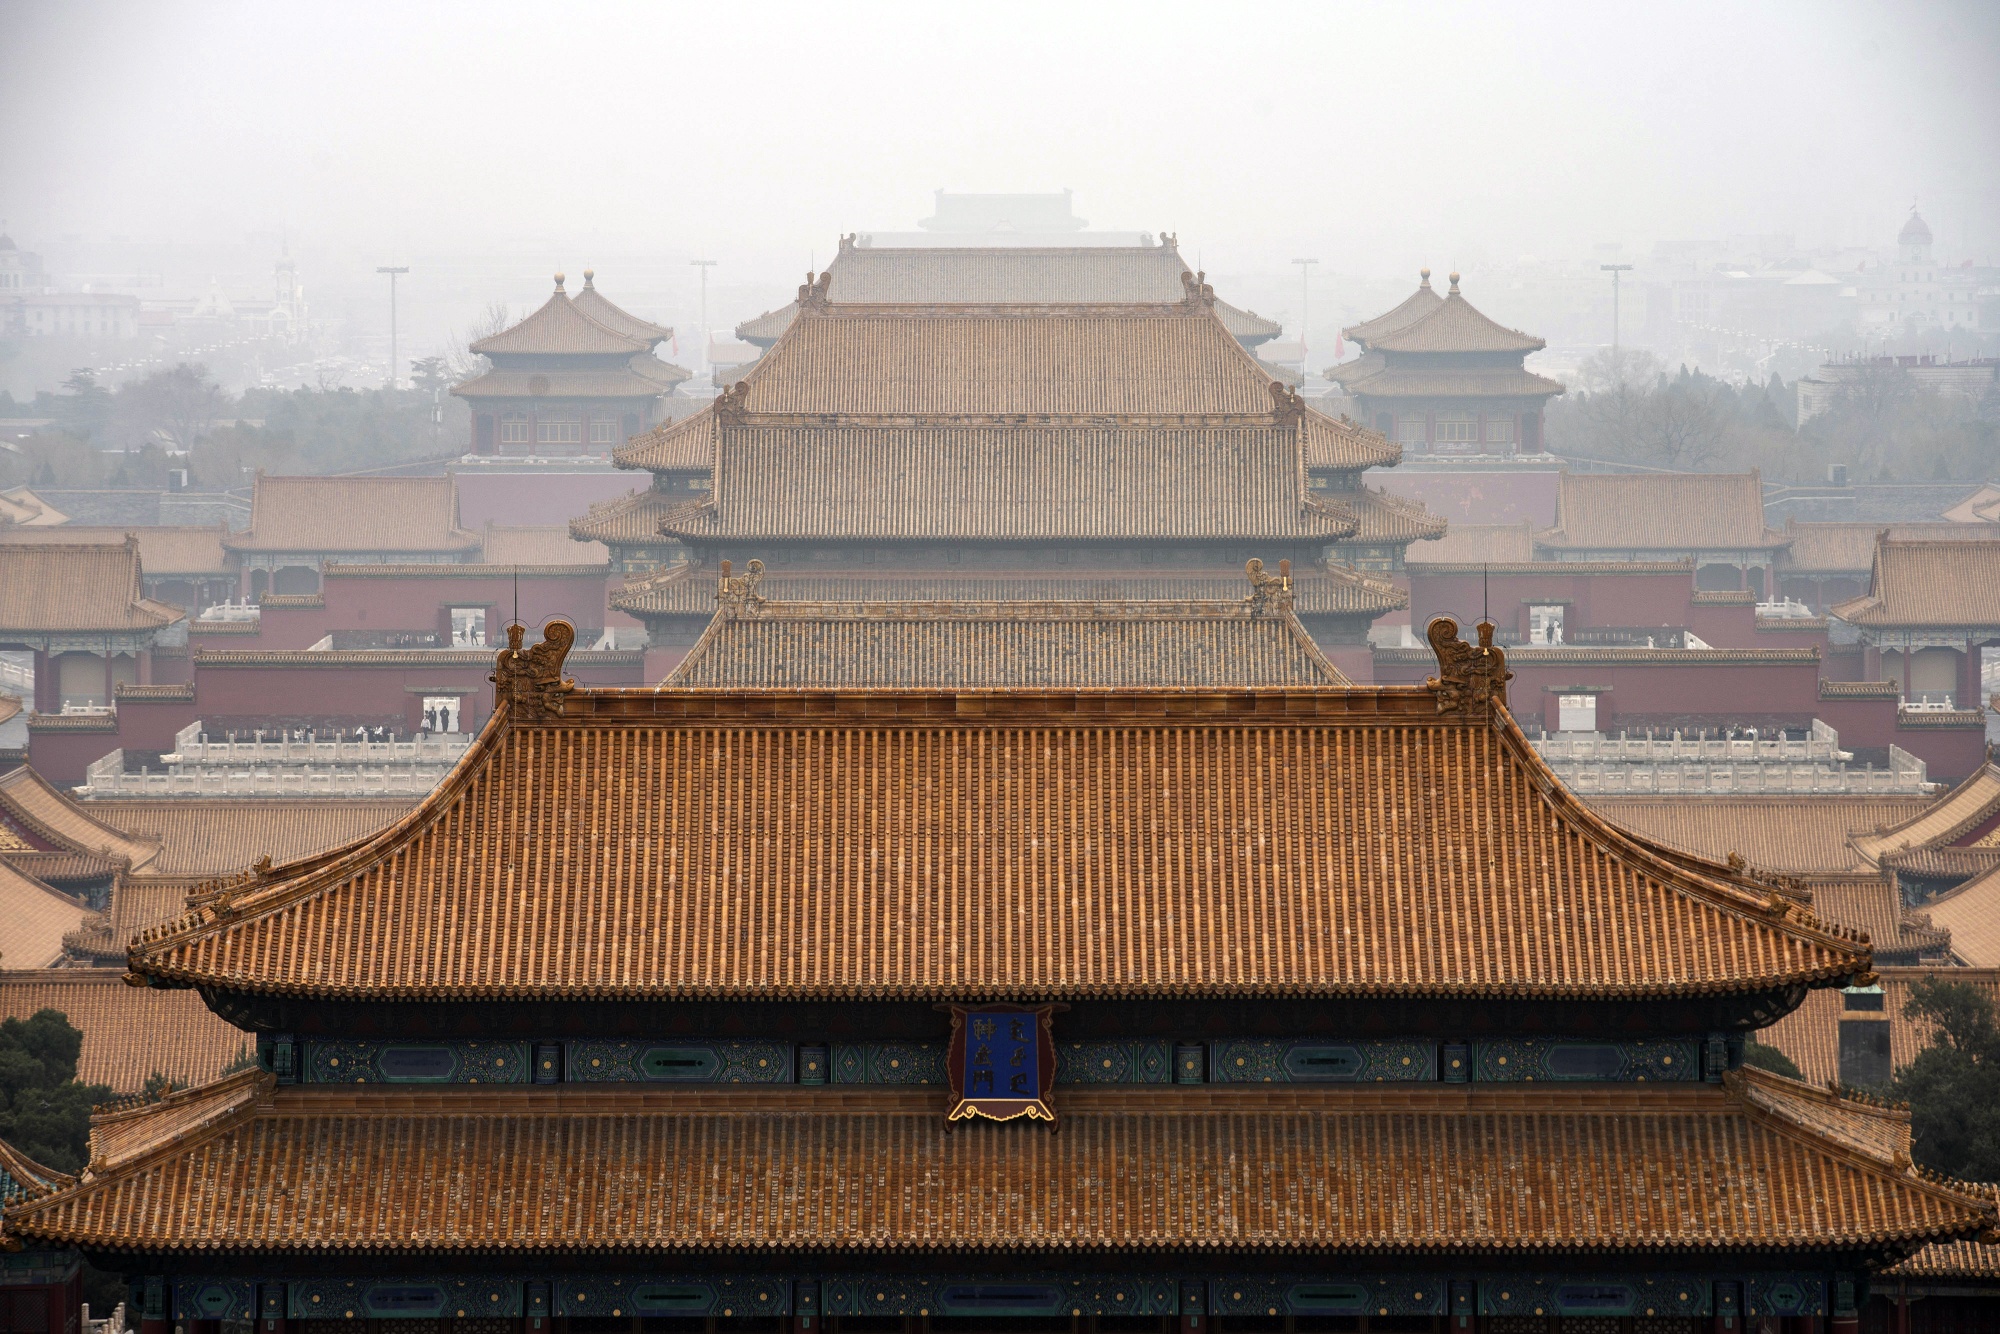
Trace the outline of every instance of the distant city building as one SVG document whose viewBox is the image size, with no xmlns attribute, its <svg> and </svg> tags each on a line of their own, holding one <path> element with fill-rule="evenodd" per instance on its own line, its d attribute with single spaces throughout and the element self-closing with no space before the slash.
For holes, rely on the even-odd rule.
<svg viewBox="0 0 2000 1334">
<path fill-rule="evenodd" d="M 474 453 L 485 455 L 600 455 L 667 418 L 661 400 L 691 375 L 688 371 L 657 359 L 652 351 L 674 331 L 631 316 L 596 291 L 593 272 L 586 270 L 584 290 L 573 299 L 565 293 L 563 275 L 556 275 L 554 293 L 542 307 L 511 328 L 472 344 L 470 350 L 492 362 L 492 370 L 451 390 L 472 408 Z"/>
<path fill-rule="evenodd" d="M 1976 330 L 1981 327 L 1978 278 L 1969 265 L 1953 269 L 1940 264 L 1933 256 L 1933 234 L 1914 207 L 1897 240 L 1898 253 L 1894 264 L 1880 264 L 1858 284 L 1861 322 L 1865 330 L 1895 328 L 1906 335 L 1927 330 Z"/>
<path fill-rule="evenodd" d="M 30 292 L 0 297 L 0 336 L 31 338 L 98 338 L 131 339 L 139 335 L 140 298 L 118 293 Z"/>
<path fill-rule="evenodd" d="M 39 255 L 19 249 L 10 236 L 0 229 L 0 296 L 11 296 L 39 290 L 45 286 L 47 281 Z"/>
<path fill-rule="evenodd" d="M 1905 387 L 1978 402 L 1991 394 L 2000 378 L 2000 359 L 1990 358 L 1956 361 L 1930 354 L 1918 355 L 1857 357 L 1824 363 L 1814 375 L 1798 380 L 1799 421 L 1801 425 L 1832 410 L 1843 398 Z"/>
<path fill-rule="evenodd" d="M 1351 402 L 1350 414 L 1415 454 L 1508 455 L 1541 453 L 1546 399 L 1565 392 L 1561 384 L 1525 370 L 1525 356 L 1546 346 L 1542 339 L 1501 326 L 1470 305 L 1459 291 L 1460 274 L 1451 273 L 1449 295 L 1437 296 L 1424 269 L 1419 289 L 1390 312 L 1343 330 L 1343 336 L 1363 349 L 1361 358 L 1326 370 Z"/>
</svg>

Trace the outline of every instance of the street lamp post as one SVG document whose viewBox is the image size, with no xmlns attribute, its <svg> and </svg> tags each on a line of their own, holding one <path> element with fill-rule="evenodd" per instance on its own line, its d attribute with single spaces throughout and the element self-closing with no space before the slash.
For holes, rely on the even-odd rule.
<svg viewBox="0 0 2000 1334">
<path fill-rule="evenodd" d="M 391 353 L 388 382 L 386 387 L 392 390 L 396 387 L 398 379 L 397 296 L 397 276 L 410 272 L 407 266 L 384 266 L 377 269 L 378 274 L 387 274 L 390 279 L 391 307 Z"/>
<path fill-rule="evenodd" d="M 1304 374 L 1307 357 L 1307 334 L 1309 311 L 1309 268 L 1319 262 L 1316 258 L 1295 258 L 1291 262 L 1301 268 L 1302 311 L 1300 325 L 1300 338 L 1301 352 L 1300 371 Z"/>
<path fill-rule="evenodd" d="M 1620 277 L 1623 272 L 1631 271 L 1634 266 L 1630 264 L 1602 264 L 1600 270 L 1612 273 L 1614 291 L 1613 350 L 1615 364 L 1620 348 Z"/>
<path fill-rule="evenodd" d="M 715 266 L 717 261 L 706 259 L 696 259 L 688 262 L 700 269 L 700 315 L 701 363 L 698 369 L 708 369 L 709 337 L 706 309 L 706 282 L 709 269 Z"/>
</svg>

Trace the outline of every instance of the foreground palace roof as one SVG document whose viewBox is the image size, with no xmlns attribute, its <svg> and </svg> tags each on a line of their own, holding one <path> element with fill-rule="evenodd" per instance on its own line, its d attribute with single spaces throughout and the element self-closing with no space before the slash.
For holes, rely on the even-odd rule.
<svg viewBox="0 0 2000 1334">
<path fill-rule="evenodd" d="M 246 877 L 131 947 L 131 969 L 156 983 L 260 994 L 396 998 L 722 998 L 1239 996 L 1646 997 L 1762 994 L 1866 973 L 1868 946 L 1766 889 L 1716 880 L 1632 842 L 1563 790 L 1500 706 L 1487 707 L 1466 662 L 1486 661 L 1453 638 L 1439 688 L 1028 692 L 585 690 L 560 686 L 560 648 L 501 660 L 503 682 L 538 663 L 535 691 L 504 702 L 449 777 L 410 815 L 345 851 Z"/>
<path fill-rule="evenodd" d="M 1289 608 L 1289 576 L 1261 575 L 1270 585 L 1252 584 L 1250 596 L 1232 601 L 997 602 L 779 602 L 760 595 L 761 563 L 749 579 L 722 577 L 716 615 L 696 645 L 670 675 L 666 685 L 712 688 L 1014 688 L 1065 689 L 1107 687 L 1340 686 L 1348 682 L 1320 651 Z"/>
<path fill-rule="evenodd" d="M 1111 247 L 875 247 L 855 244 L 844 236 L 838 253 L 828 267 L 833 277 L 827 294 L 832 302 L 874 304 L 1142 304 L 1178 301 L 1182 294 L 1181 275 L 1188 269 L 1171 240 L 1157 246 Z M 1217 300 L 1216 313 L 1233 338 L 1257 343 L 1277 336 L 1279 324 Z M 797 319 L 798 301 L 739 324 L 737 336 L 768 346 Z"/>
<path fill-rule="evenodd" d="M 1853 1102 L 1746 1069 L 1722 1085 L 1570 1089 L 1549 1086 L 1069 1089 L 1059 1135 L 986 1125 L 948 1132 L 937 1091 L 788 1088 L 689 1091 L 275 1086 L 255 1071 L 96 1120 L 85 1178 L 8 1210 L 6 1233 L 34 1243 L 211 1253 L 605 1252 L 647 1254 L 789 1251 L 933 1254 L 956 1252 L 1491 1253 L 1913 1250 L 1923 1244 L 1991 1234 L 1994 1203 L 1965 1185 L 1920 1175 L 1908 1166 L 1908 1115 Z"/>
<path fill-rule="evenodd" d="M 1977 628 L 1991 630 L 2000 626 L 2000 541 L 1904 540 L 1889 538 L 1876 543 L 1869 593 L 1831 608 L 1832 614 L 1853 625 L 1868 628 Z"/>
</svg>

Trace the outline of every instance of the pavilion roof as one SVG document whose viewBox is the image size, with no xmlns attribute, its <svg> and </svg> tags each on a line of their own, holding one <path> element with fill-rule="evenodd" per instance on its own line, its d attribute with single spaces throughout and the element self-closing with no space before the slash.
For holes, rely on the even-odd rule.
<svg viewBox="0 0 2000 1334">
<path fill-rule="evenodd" d="M 180 575 L 221 576 L 235 573 L 224 547 L 225 527 L 161 525 L 116 527 L 66 524 L 53 528 L 0 526 L 0 544 L 45 543 L 122 545 L 129 534 L 137 540 L 143 574 L 149 577 Z"/>
<path fill-rule="evenodd" d="M 2000 762 L 1990 759 L 1948 793 L 1929 801 L 1900 821 L 1856 834 L 1851 843 L 1867 863 L 1888 861 L 1891 856 L 1917 849 L 1938 849 L 1959 844 L 2000 847 L 2000 771 Z"/>
<path fill-rule="evenodd" d="M 1563 384 L 1518 367 L 1472 367 L 1386 366 L 1367 372 L 1342 370 L 1339 380 L 1347 394 L 1375 398 L 1523 398 L 1548 397 L 1565 393 Z"/>
<path fill-rule="evenodd" d="M 1934 800 L 1923 796 L 1799 795 L 1689 796 L 1591 796 L 1588 803 L 1611 823 L 1667 846 L 1716 861 L 1725 861 L 1730 853 L 1741 854 L 1750 864 L 1768 871 L 1793 874 L 1835 873 L 1867 868 L 1868 861 L 1855 844 L 1878 829 L 1907 821 L 1927 809 Z"/>
<path fill-rule="evenodd" d="M 1348 684 L 1300 625 L 1282 596 L 1221 601 L 1079 601 L 783 602 L 723 593 L 710 627 L 668 678 L 667 685 L 706 688 L 1013 688 L 1335 686 Z"/>
<path fill-rule="evenodd" d="M 1460 292 L 1458 274 L 1452 274 L 1448 296 L 1427 311 L 1394 328 L 1379 330 L 1365 340 L 1371 352 L 1402 353 L 1533 352 L 1546 346 L 1544 340 L 1500 325 L 1473 307 Z"/>
<path fill-rule="evenodd" d="M 88 912 L 81 902 L 16 867 L 10 860 L 0 857 L 0 965 L 9 968 L 46 968 L 58 962 L 64 955 L 63 937 L 81 924 Z"/>
<path fill-rule="evenodd" d="M 1872 570 L 1877 539 L 1885 535 L 1896 540 L 1960 541 L 2000 540 L 2000 524 L 1948 523 L 1921 523 L 1897 524 L 1837 522 L 1802 522 L 1789 518 L 1783 531 L 1789 542 L 1782 568 L 1789 573 L 1855 574 Z"/>
<path fill-rule="evenodd" d="M 1831 608 L 1832 614 L 1853 625 L 1869 628 L 2000 628 L 2000 542 L 1885 538 L 1875 545 L 1869 593 Z"/>
<path fill-rule="evenodd" d="M 1718 1087 L 1429 1086 L 1073 1088 L 1061 1094 L 1062 1134 L 949 1133 L 934 1090 L 773 1088 L 689 1090 L 278 1087 L 256 1071 L 93 1119 L 90 1175 L 9 1210 L 5 1233 L 26 1243 L 206 1252 L 700 1254 L 785 1251 L 916 1255 L 968 1251 L 1539 1254 L 1871 1251 L 1974 1238 L 1994 1225 L 1995 1203 L 1972 1187 L 1910 1168 L 1908 1115 L 1744 1069 Z M 437 1181 L 478 1181 L 478 1190 L 438 1191 Z"/>
<path fill-rule="evenodd" d="M 1104 601 L 1215 601 L 1228 599 L 1241 590 L 1241 576 L 1226 570 L 1151 567 L 1136 571 L 1066 573 L 1048 570 L 948 573 L 932 568 L 889 568 L 830 572 L 806 568 L 772 568 L 765 573 L 761 587 L 767 596 L 786 601 L 904 603 L 941 602 Z M 1293 572 L 1294 609 L 1299 615 L 1376 615 L 1408 606 L 1408 595 L 1390 581 L 1336 565 L 1304 567 Z M 611 606 L 635 615 L 708 614 L 716 607 L 716 582 L 710 569 L 681 564 L 636 577 L 611 595 Z"/>
<path fill-rule="evenodd" d="M 541 307 L 508 329 L 471 344 L 469 350 L 478 355 L 513 354 L 629 355 L 646 352 L 659 340 L 651 335 L 635 336 L 600 322 L 566 295 L 559 277 L 554 292 Z"/>
<path fill-rule="evenodd" d="M 155 1073 L 164 1075 L 182 1087 L 219 1078 L 226 1065 L 250 1048 L 251 1038 L 209 1010 L 198 994 L 127 986 L 121 969 L 110 967 L 68 967 L 50 970 L 0 972 L 0 1019 L 24 1019 L 47 1007 L 60 1011 L 84 1036 L 76 1075 L 81 1083 L 106 1085 L 118 1093 L 138 1093 Z"/>
<path fill-rule="evenodd" d="M 7 830 L 25 836 L 26 847 L 98 855 L 136 870 L 149 867 L 163 852 L 160 839 L 135 834 L 111 822 L 108 813 L 96 812 L 47 782 L 28 764 L 0 774 L 0 850 L 8 846 Z"/>
<path fill-rule="evenodd" d="M 1389 311 L 1370 320 L 1345 328 L 1342 332 L 1345 339 L 1369 347 L 1374 339 L 1407 327 L 1435 311 L 1444 302 L 1430 284 L 1430 271 L 1424 268 L 1420 275 L 1420 286 L 1407 298 Z"/>
<path fill-rule="evenodd" d="M 2000 855 L 1983 871 L 1925 905 L 1924 912 L 1935 926 L 1950 933 L 1953 957 L 1961 964 L 1978 968 L 2000 968 Z"/>
<path fill-rule="evenodd" d="M 1785 534 L 1766 528 L 1760 476 L 1755 472 L 1736 474 L 1694 473 L 1616 474 L 1562 472 L 1560 476 L 1555 527 L 1536 536 L 1537 547 L 1636 551 L 1757 550 L 1784 546 Z"/>
<path fill-rule="evenodd" d="M 690 502 L 686 498 L 650 489 L 591 503 L 585 514 L 571 518 L 568 529 L 572 540 L 580 543 L 625 544 L 665 543 L 659 524 L 670 514 L 682 509 Z"/>
<path fill-rule="evenodd" d="M 1046 305 L 1171 303 L 1181 299 L 1186 266 L 1174 245 L 1122 247 L 857 247 L 844 242 L 830 265 L 829 299 L 835 303 Z M 1247 341 L 1263 341 L 1279 334 L 1278 323 L 1218 300 L 1214 311 L 1232 337 Z M 797 301 L 739 324 L 738 337 L 768 344 L 784 332 L 798 315 Z"/>
<path fill-rule="evenodd" d="M 125 633 L 157 630 L 187 617 L 185 610 L 144 596 L 140 552 L 136 539 L 114 543 L 0 543 L 0 630 L 31 634 Z"/>
<path fill-rule="evenodd" d="M 466 553 L 479 549 L 481 537 L 458 526 L 455 480 L 452 476 L 420 477 L 275 476 L 258 473 L 253 492 L 251 522 L 246 530 L 230 534 L 224 541 L 231 550 L 310 553 L 333 552 Z"/>
<path fill-rule="evenodd" d="M 1765 888 L 1729 883 L 1676 864 L 1622 835 L 1562 789 L 1502 708 L 1483 704 L 1457 644 L 1440 686 L 1302 690 L 864 691 L 553 690 L 501 705 L 459 765 L 410 815 L 344 852 L 250 876 L 132 946 L 131 968 L 156 982 L 254 993 L 375 998 L 796 998 L 1015 996 L 1431 996 L 1652 997 L 1763 993 L 1787 985 L 1827 985 L 1868 970 L 1868 947 Z M 1592 923 L 1592 931 L 1550 931 L 1550 921 Z M 1230 922 L 1258 922 L 1254 936 L 1236 940 Z M 503 654 L 501 675 L 525 670 Z"/>
<path fill-rule="evenodd" d="M 690 371 L 644 352 L 617 366 L 574 369 L 501 367 L 453 387 L 453 395 L 471 398 L 513 398 L 541 400 L 571 398 L 649 398 L 668 393 L 692 376 Z"/>
<path fill-rule="evenodd" d="M 614 332 L 652 346 L 673 336 L 672 328 L 659 325 L 630 314 L 603 296 L 594 283 L 594 271 L 585 269 L 583 289 L 570 301 L 573 309 Z"/>
<path fill-rule="evenodd" d="M 44 1166 L 4 1141 L 0 1141 L 0 1209 L 73 1183 L 75 1177 Z"/>
</svg>

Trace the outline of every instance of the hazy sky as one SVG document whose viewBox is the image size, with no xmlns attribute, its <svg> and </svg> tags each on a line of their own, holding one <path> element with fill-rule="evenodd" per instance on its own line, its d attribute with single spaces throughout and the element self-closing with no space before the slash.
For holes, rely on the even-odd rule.
<svg viewBox="0 0 2000 1334">
<path fill-rule="evenodd" d="M 844 229 L 909 229 L 936 189 L 1075 189 L 1079 211 L 1101 228 L 1178 230 L 1185 249 L 1280 267 L 1302 247 L 1349 271 L 1379 272 L 1691 235 L 1790 230 L 1807 240 L 1878 242 L 1916 200 L 1947 242 L 2000 250 L 2000 3 L 1855 3 L 1494 5 L 1064 4 L 530 4 L 0 3 L 0 211 L 18 236 L 194 240 L 266 229 L 385 252 L 654 249 L 792 269 Z"/>
</svg>

